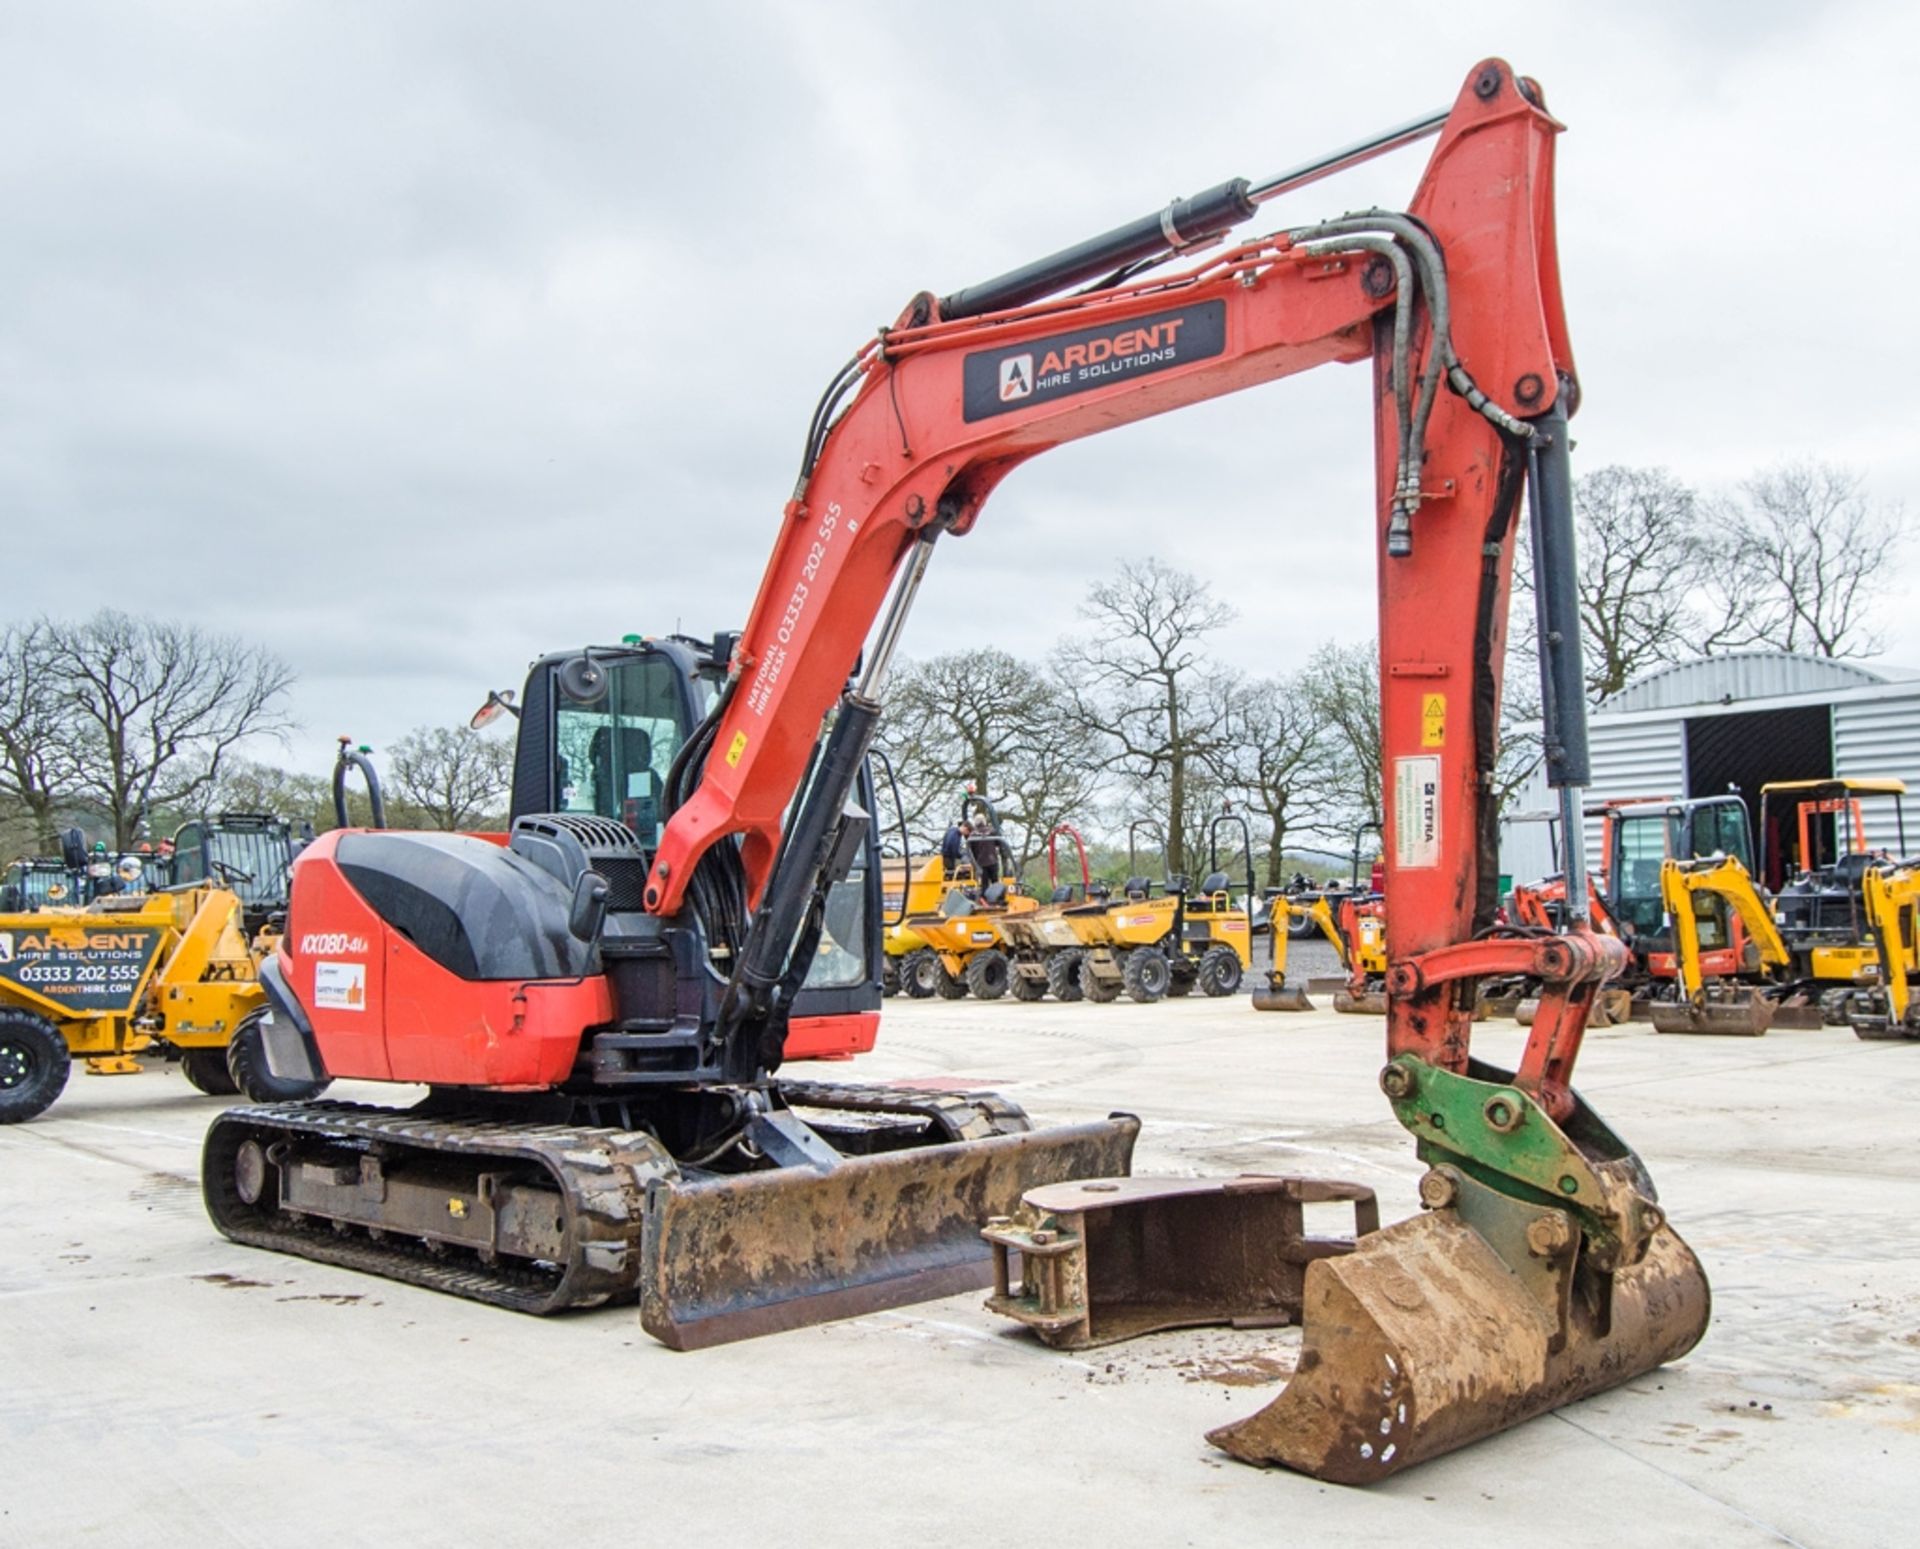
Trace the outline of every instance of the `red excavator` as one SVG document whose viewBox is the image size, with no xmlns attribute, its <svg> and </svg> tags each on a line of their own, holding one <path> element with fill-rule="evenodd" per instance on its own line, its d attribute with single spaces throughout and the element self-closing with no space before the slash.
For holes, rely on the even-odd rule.
<svg viewBox="0 0 1920 1549">
<path fill-rule="evenodd" d="M 452 835 L 330 833 L 301 857 L 284 948 L 272 966 L 275 1071 L 431 1084 L 429 1102 L 409 1112 L 323 1103 L 237 1111 L 215 1121 L 204 1149 L 205 1197 L 229 1236 L 526 1307 L 639 1291 L 646 1326 L 675 1343 L 760 1331 L 951 1287 L 962 1269 L 949 1227 L 996 1213 L 1028 1182 L 1124 1170 L 1133 1121 L 1027 1133 L 1003 1103 L 789 1084 L 779 1074 L 788 1008 L 813 952 L 830 889 L 858 854 L 869 817 L 851 799 L 904 623 L 939 542 L 971 532 L 991 491 L 1018 465 L 1058 444 L 1326 364 L 1369 364 L 1374 379 L 1389 952 L 1383 1089 L 1426 1163 L 1422 1213 L 1307 1266 L 1299 1370 L 1272 1406 L 1214 1436 L 1232 1455 L 1365 1482 L 1641 1373 L 1689 1349 L 1705 1330 L 1708 1288 L 1698 1261 L 1667 1224 L 1644 1166 L 1570 1085 L 1595 992 L 1626 961 L 1622 944 L 1590 929 L 1581 856 L 1570 846 L 1566 922 L 1556 934 L 1497 925 L 1495 747 L 1516 528 L 1530 522 L 1541 624 L 1547 770 L 1574 827 L 1587 770 L 1567 428 L 1578 394 L 1557 272 L 1552 167 L 1557 124 L 1536 85 L 1492 59 L 1474 69 L 1452 107 L 1261 184 L 1235 179 L 983 284 L 914 300 L 832 378 L 807 430 L 798 478 L 723 689 L 662 780 L 659 844 L 598 816 L 527 814 L 504 844 Z M 1284 228 L 1169 269 L 1167 260 L 1216 245 L 1271 197 L 1436 131 L 1440 139 L 1410 205 Z M 1517 1070 L 1476 1061 L 1470 1047 L 1478 981 L 1522 973 L 1543 987 Z"/>
</svg>

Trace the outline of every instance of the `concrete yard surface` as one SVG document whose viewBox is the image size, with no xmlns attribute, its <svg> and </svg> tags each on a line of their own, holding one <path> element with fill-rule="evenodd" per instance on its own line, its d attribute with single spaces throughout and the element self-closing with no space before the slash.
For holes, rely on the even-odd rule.
<svg viewBox="0 0 1920 1549">
<path fill-rule="evenodd" d="M 976 1294 L 686 1355 L 653 1344 L 629 1307 L 538 1320 L 227 1243 L 210 1228 L 197 1194 L 198 1143 L 222 1100 L 198 1097 L 177 1074 L 75 1079 L 51 1113 L 0 1138 L 0 1545 L 304 1545 L 1106 1543 L 1144 1546 L 1387 1543 L 1884 1546 L 1920 1538 L 1920 1046 L 1861 1042 L 1837 1029 L 1742 1039 L 1664 1037 L 1636 1025 L 1590 1033 L 1578 1084 L 1649 1165 L 1674 1225 L 1706 1262 L 1716 1305 L 1706 1341 L 1676 1365 L 1361 1492 L 1237 1464 L 1207 1447 L 1204 1430 L 1263 1405 L 1293 1365 L 1297 1330 L 1195 1330 L 1071 1356 L 1051 1351 L 985 1313 Z M 1303 1172 L 1375 1185 L 1387 1221 L 1413 1212 L 1420 1167 L 1377 1088 L 1383 1025 L 1373 1018 L 1255 1013 L 1239 998 L 1155 1006 L 889 1001 L 880 1051 L 851 1065 L 802 1067 L 799 1073 L 878 1080 L 936 1077 L 1001 1088 L 1043 1121 L 1131 1110 L 1146 1121 L 1135 1168 L 1144 1173 Z M 1475 1050 L 1504 1063 L 1519 1050 L 1520 1028 L 1483 1023 Z M 332 1096 L 404 1102 L 407 1090 L 343 1085 Z"/>
</svg>

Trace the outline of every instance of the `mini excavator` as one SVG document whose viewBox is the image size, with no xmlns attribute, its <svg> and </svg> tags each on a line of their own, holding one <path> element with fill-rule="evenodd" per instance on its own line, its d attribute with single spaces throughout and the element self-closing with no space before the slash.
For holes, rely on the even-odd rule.
<svg viewBox="0 0 1920 1549">
<path fill-rule="evenodd" d="M 1537 86 L 1494 59 L 1474 68 L 1452 107 L 1258 185 L 1238 178 L 983 284 L 913 300 L 832 378 L 808 427 L 797 481 L 723 688 L 665 776 L 656 845 L 607 819 L 529 813 L 503 842 L 458 835 L 328 834 L 299 859 L 285 945 L 269 971 L 274 1069 L 431 1084 L 434 1096 L 413 1112 L 321 1103 L 235 1111 L 208 1132 L 203 1186 L 214 1219 L 229 1236 L 538 1310 L 639 1289 L 644 1324 L 669 1343 L 702 1343 L 948 1291 L 980 1261 L 959 1259 L 953 1223 L 981 1225 L 1028 1185 L 1125 1171 L 1135 1121 L 1038 1130 L 996 1099 L 797 1086 L 779 1076 L 787 1014 L 833 885 L 857 853 L 869 818 L 852 799 L 901 632 L 939 543 L 969 533 L 1009 472 L 1056 445 L 1326 364 L 1370 364 L 1375 408 L 1389 950 L 1383 1089 L 1427 1164 L 1421 1213 L 1307 1267 L 1298 1373 L 1265 1411 L 1213 1434 L 1231 1455 L 1364 1483 L 1640 1374 L 1688 1350 L 1705 1332 L 1709 1291 L 1698 1261 L 1667 1223 L 1644 1165 L 1570 1084 L 1595 993 L 1626 961 L 1622 944 L 1590 929 L 1580 857 L 1571 846 L 1564 928 L 1542 933 L 1497 925 L 1495 753 L 1517 525 L 1530 521 L 1541 626 L 1547 770 L 1574 827 L 1587 771 L 1567 426 L 1579 394 L 1562 304 L 1553 216 L 1554 121 Z M 1276 195 L 1437 132 L 1438 143 L 1407 211 L 1367 210 L 1226 245 L 1226 235 Z M 1469 1049 L 1478 981 L 1522 973 L 1543 987 L 1517 1070 L 1481 1063 Z"/>
</svg>

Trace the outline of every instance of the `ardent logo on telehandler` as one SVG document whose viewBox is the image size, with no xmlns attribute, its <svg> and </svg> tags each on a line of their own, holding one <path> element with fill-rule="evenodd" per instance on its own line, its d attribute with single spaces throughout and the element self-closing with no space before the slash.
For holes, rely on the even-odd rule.
<svg viewBox="0 0 1920 1549">
<path fill-rule="evenodd" d="M 1001 402 L 1011 402 L 1029 397 L 1033 391 L 1034 369 L 1033 354 L 1021 353 L 1000 362 L 999 395 Z"/>
</svg>

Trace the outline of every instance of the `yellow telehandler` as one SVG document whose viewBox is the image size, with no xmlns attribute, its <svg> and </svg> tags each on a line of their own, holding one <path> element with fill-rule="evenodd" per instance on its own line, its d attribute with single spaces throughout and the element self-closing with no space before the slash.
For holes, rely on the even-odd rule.
<svg viewBox="0 0 1920 1549">
<path fill-rule="evenodd" d="M 197 885 L 144 894 L 111 896 L 86 909 L 45 908 L 0 916 L 0 1123 L 25 1122 L 45 1111 L 61 1095 L 75 1061 L 84 1062 L 89 1075 L 134 1074 L 154 1059 L 178 1060 L 190 1084 L 208 1095 L 244 1094 L 257 1101 L 294 1100 L 312 1096 L 325 1085 L 278 1079 L 267 1067 L 260 1037 L 268 1000 L 258 978 L 258 963 L 278 937 L 268 928 L 250 944 L 242 930 L 243 902 L 225 886 Z"/>
</svg>

